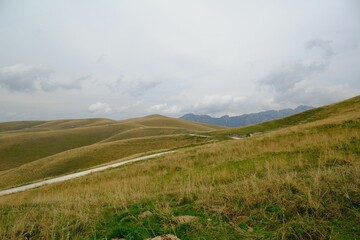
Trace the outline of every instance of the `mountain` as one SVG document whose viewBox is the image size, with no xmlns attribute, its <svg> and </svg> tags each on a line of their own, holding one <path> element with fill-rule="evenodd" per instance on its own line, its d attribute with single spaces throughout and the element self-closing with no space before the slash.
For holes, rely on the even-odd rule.
<svg viewBox="0 0 360 240">
<path fill-rule="evenodd" d="M 245 114 L 237 116 L 233 116 L 231 117 L 227 115 L 218 118 L 207 115 L 197 115 L 192 113 L 186 114 L 181 117 L 180 118 L 185 120 L 204 123 L 212 124 L 229 127 L 236 127 L 250 125 L 281 118 L 289 116 L 295 114 L 300 113 L 304 111 L 314 108 L 309 106 L 301 105 L 294 109 L 287 108 L 280 110 L 270 110 L 257 113 Z"/>
</svg>

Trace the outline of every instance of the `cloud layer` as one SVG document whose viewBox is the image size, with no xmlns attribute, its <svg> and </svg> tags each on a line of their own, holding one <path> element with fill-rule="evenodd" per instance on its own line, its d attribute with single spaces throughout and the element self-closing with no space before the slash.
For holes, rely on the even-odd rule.
<svg viewBox="0 0 360 240">
<path fill-rule="evenodd" d="M 97 102 L 93 104 L 91 104 L 88 108 L 89 112 L 95 114 L 101 114 L 103 113 L 108 114 L 112 112 L 112 108 L 109 105 L 109 104 L 102 102 Z"/>
<path fill-rule="evenodd" d="M 63 89 L 61 90 L 81 89 L 81 83 L 91 77 L 91 75 L 81 77 L 70 82 L 63 82 L 56 79 L 55 80 L 54 71 L 46 68 L 41 65 L 23 64 L 14 64 L 16 65 L 7 66 L 0 68 L 0 86 L 10 91 L 19 92 L 33 92 L 39 90 L 50 92 Z"/>
<path fill-rule="evenodd" d="M 52 71 L 44 68 L 40 65 L 25 65 L 17 64 L 15 65 L 2 67 L 0 70 L 0 85 L 5 88 L 11 91 L 35 91 L 38 87 L 42 88 L 42 84 L 46 83 L 49 79 L 49 77 Z"/>
<path fill-rule="evenodd" d="M 192 1 L 140 0 L 109 1 L 103 2 L 81 0 L 74 2 L 36 0 L 32 1 L 3 1 L 0 11 L 0 121 L 14 120 L 68 118 L 107 117 L 122 119 L 158 113 L 176 117 L 189 112 L 218 116 L 226 114 L 232 115 L 297 106 L 303 104 L 318 106 L 358 95 L 360 91 L 360 70 L 357 66 L 360 61 L 360 18 L 358 1 L 352 0 L 287 1 L 283 0 L 273 2 L 257 0 Z"/>
</svg>

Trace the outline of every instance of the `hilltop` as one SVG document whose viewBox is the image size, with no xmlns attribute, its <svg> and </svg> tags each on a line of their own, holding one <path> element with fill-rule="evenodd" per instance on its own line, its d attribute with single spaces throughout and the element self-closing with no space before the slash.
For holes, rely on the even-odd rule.
<svg viewBox="0 0 360 240">
<path fill-rule="evenodd" d="M 76 157 L 79 150 L 95 147 L 83 161 L 99 151 L 95 149 L 100 146 L 108 146 L 97 157 L 116 155 L 131 147 L 126 146 L 116 153 L 118 141 L 133 142 L 140 152 L 146 147 L 145 140 L 154 141 L 154 145 L 159 147 L 173 137 L 183 138 L 181 147 L 177 146 L 179 139 L 174 140 L 177 151 L 170 154 L 65 182 L 46 186 L 25 192 L 0 197 L 0 239 L 59 239 L 69 237 L 76 239 L 146 239 L 165 234 L 172 234 L 181 239 L 357 239 L 360 235 L 360 201 L 360 95 L 342 102 L 310 110 L 281 119 L 250 126 L 230 129 L 215 129 L 208 125 L 196 125 L 188 121 L 153 116 L 114 123 L 119 129 L 110 131 L 84 147 L 74 148 L 74 144 L 67 145 Z M 28 134 L 29 126 L 26 130 L 6 130 L 1 137 L 20 139 Z M 151 128 L 161 128 L 164 123 L 169 124 L 164 135 L 159 136 Z M 231 139 L 234 134 L 247 136 L 237 140 Z M 168 129 L 183 131 L 169 134 Z M 252 137 L 246 137 L 256 132 L 263 133 Z M 196 137 L 197 132 L 209 137 Z M 30 130 L 37 134 L 44 131 Z M 13 166 L 7 173 L 17 168 Z M 141 127 L 147 130 L 143 134 Z M 85 142 L 78 140 L 79 145 Z M 96 127 L 107 128 L 102 125 Z"/>
<path fill-rule="evenodd" d="M 205 124 L 188 122 L 180 119 L 176 119 L 158 115 L 152 115 L 147 117 L 118 121 L 107 119 L 86 119 L 24 122 L 14 122 L 0 123 L 0 189 L 78 171 L 87 168 L 117 160 L 159 151 L 178 148 L 190 145 L 199 144 L 207 141 L 207 139 L 197 137 L 193 134 L 214 130 L 222 128 Z"/>
</svg>

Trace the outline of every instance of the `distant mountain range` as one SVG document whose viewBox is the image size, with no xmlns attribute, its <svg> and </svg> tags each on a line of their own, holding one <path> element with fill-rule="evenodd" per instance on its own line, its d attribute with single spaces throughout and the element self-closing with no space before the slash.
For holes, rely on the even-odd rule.
<svg viewBox="0 0 360 240">
<path fill-rule="evenodd" d="M 281 118 L 291 115 L 299 113 L 313 108 L 312 106 L 301 105 L 294 109 L 287 108 L 280 110 L 270 110 L 256 113 L 246 114 L 231 117 L 227 115 L 218 118 L 207 115 L 197 115 L 192 113 L 186 114 L 179 118 L 191 121 L 212 124 L 230 127 L 236 127 L 250 125 Z"/>
</svg>

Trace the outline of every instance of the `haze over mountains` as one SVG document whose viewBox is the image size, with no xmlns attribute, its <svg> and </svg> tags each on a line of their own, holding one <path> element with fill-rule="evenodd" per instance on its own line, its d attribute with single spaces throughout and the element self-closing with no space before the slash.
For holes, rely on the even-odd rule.
<svg viewBox="0 0 360 240">
<path fill-rule="evenodd" d="M 250 125 L 281 118 L 289 116 L 295 114 L 300 113 L 304 111 L 312 109 L 314 107 L 303 105 L 301 105 L 293 109 L 288 108 L 279 110 L 270 110 L 256 113 L 246 114 L 231 117 L 227 115 L 220 117 L 212 117 L 208 115 L 197 115 L 192 113 L 186 114 L 179 118 L 191 121 L 205 123 L 212 124 L 229 127 L 236 127 Z"/>
</svg>

